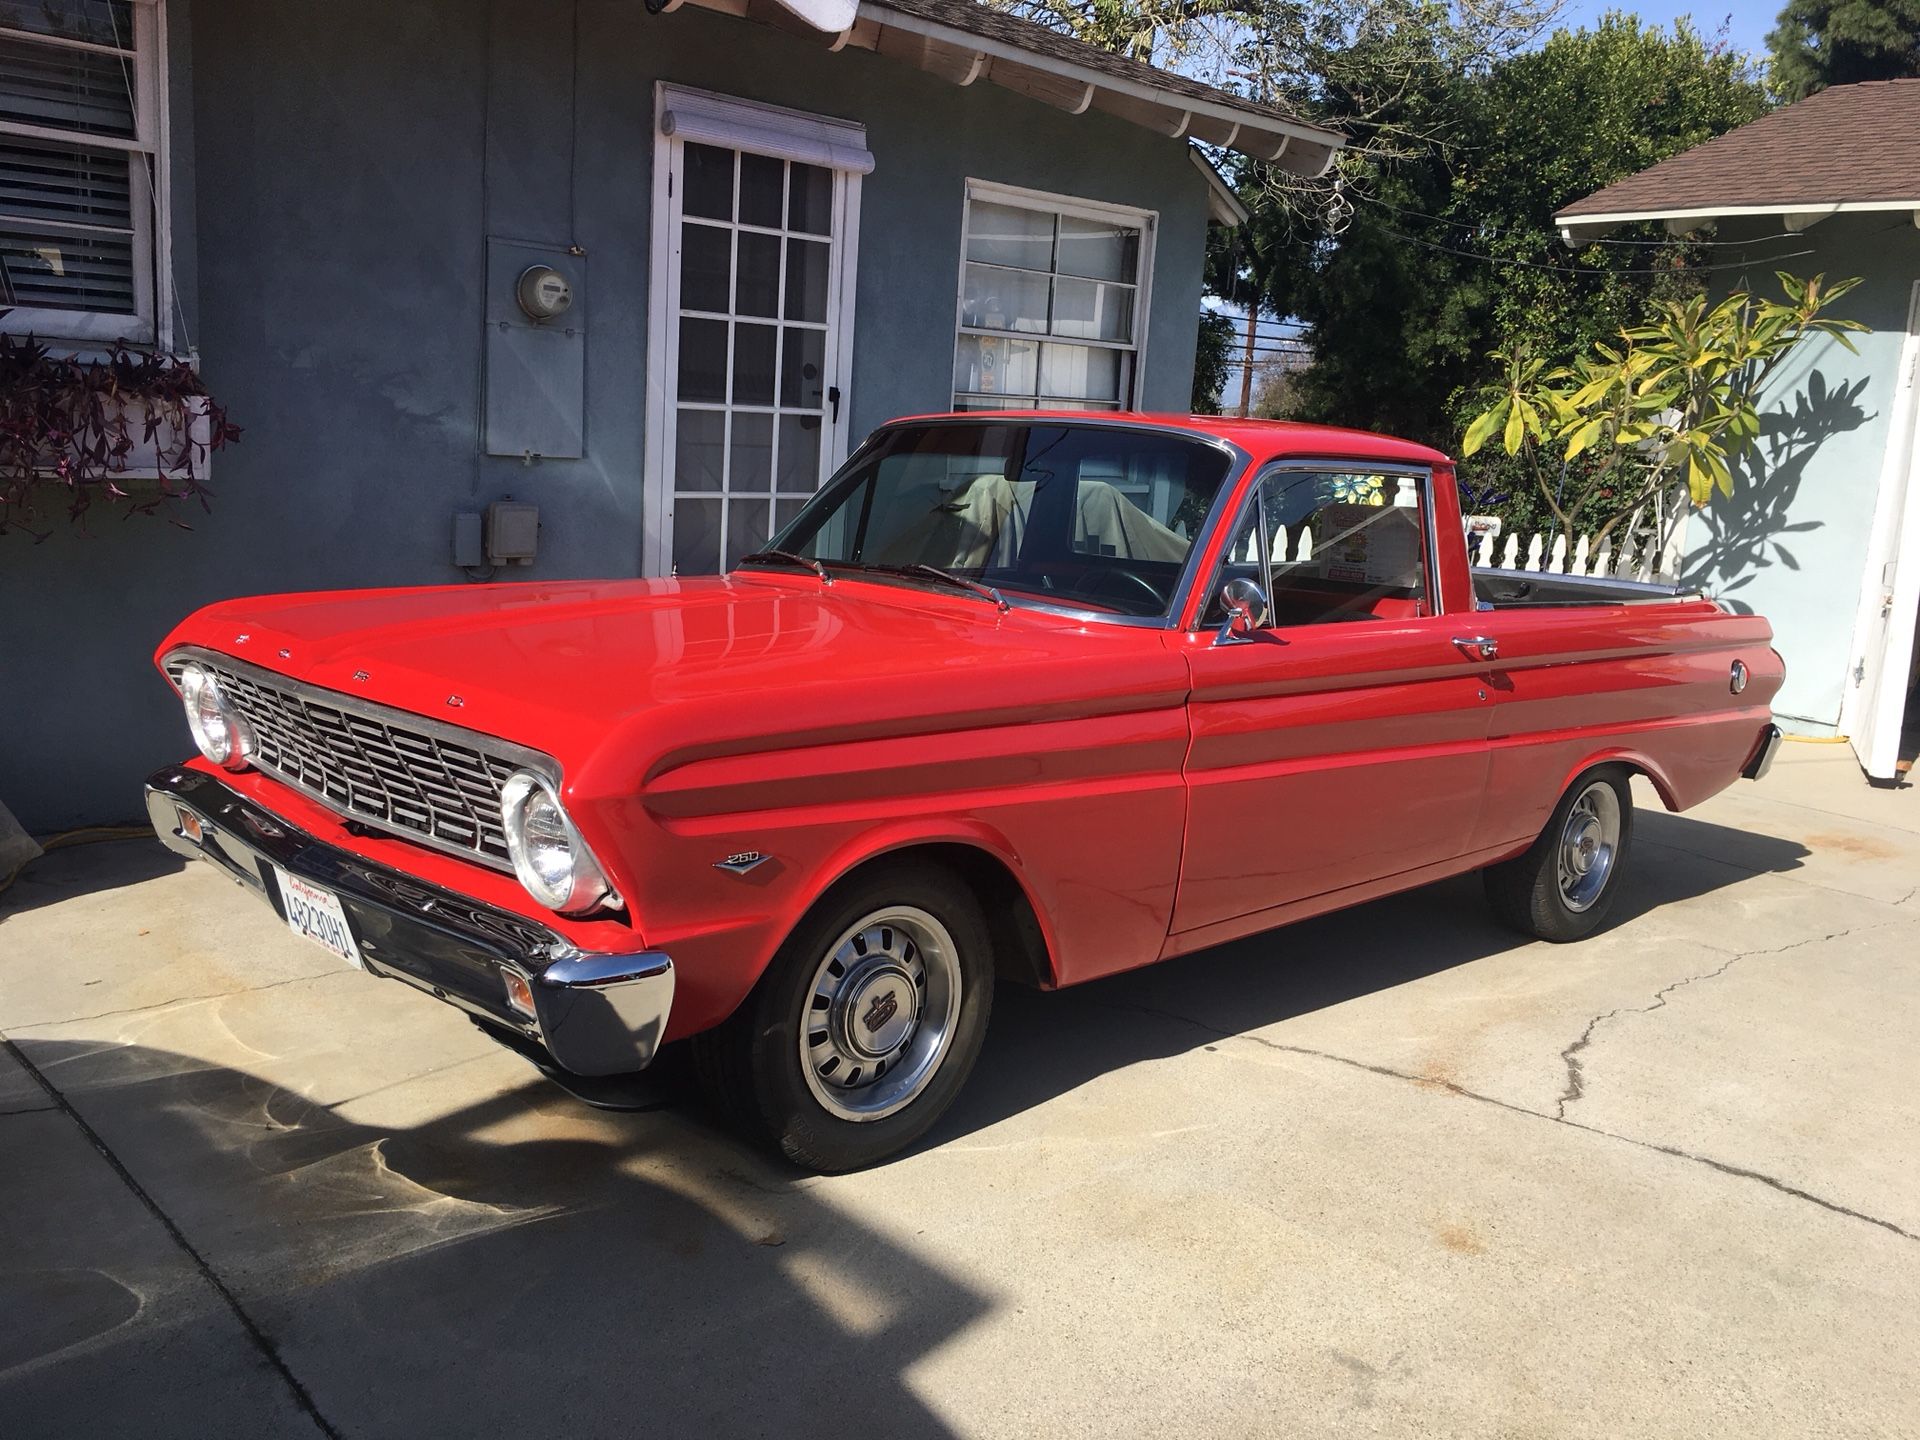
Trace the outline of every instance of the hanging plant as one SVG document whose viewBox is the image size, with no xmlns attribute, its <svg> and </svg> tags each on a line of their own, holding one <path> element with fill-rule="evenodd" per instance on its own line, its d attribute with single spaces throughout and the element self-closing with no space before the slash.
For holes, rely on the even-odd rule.
<svg viewBox="0 0 1920 1440">
<path fill-rule="evenodd" d="M 0 336 L 0 536 L 14 529 L 44 540 L 52 531 L 40 523 L 64 508 L 69 522 L 84 525 L 83 515 L 95 504 L 108 504 L 118 514 L 153 514 L 190 499 L 205 509 L 211 492 L 206 483 L 212 453 L 238 440 L 241 432 L 207 391 L 195 368 L 183 359 L 114 349 L 103 359 L 83 360 L 57 357 L 35 339 Z"/>
</svg>

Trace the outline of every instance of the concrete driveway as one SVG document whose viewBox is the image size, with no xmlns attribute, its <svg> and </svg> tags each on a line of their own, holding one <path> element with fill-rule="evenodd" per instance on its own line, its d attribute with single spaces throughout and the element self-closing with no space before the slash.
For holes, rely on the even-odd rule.
<svg viewBox="0 0 1920 1440">
<path fill-rule="evenodd" d="M 786 1170 L 716 1130 L 690 1100 L 647 1115 L 587 1111 L 430 999 L 338 967 L 213 873 L 140 841 L 61 851 L 35 864 L 0 905 L 0 1431 L 9 1436 L 835 1435 L 1890 1435 L 1920 1433 L 1920 1101 L 1920 798 L 1866 788 L 1843 748 L 1791 744 L 1774 774 L 1682 818 L 1644 812 L 1621 923 L 1577 948 L 1524 944 L 1489 924 L 1473 881 L 1445 884 L 1127 977 L 1052 996 L 1003 990 L 984 1059 L 963 1102 L 917 1153 L 868 1174 L 819 1180 Z"/>
</svg>

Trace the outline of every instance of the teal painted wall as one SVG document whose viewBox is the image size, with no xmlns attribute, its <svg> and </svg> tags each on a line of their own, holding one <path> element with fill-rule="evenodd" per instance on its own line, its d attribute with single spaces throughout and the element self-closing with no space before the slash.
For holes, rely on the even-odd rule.
<svg viewBox="0 0 1920 1440">
<path fill-rule="evenodd" d="M 1872 521 L 1883 461 L 1912 284 L 1920 278 L 1920 232 L 1905 212 L 1833 216 L 1800 235 L 1780 239 L 1777 219 L 1724 223 L 1717 239 L 1751 244 L 1717 254 L 1716 262 L 1747 266 L 1721 274 L 1719 292 L 1745 282 L 1760 293 L 1778 294 L 1775 269 L 1836 279 L 1861 275 L 1866 283 L 1840 301 L 1836 313 L 1872 326 L 1872 333 L 1853 337 L 1858 355 L 1827 339 L 1810 340 L 1777 372 L 1765 410 L 1761 449 L 1745 468 L 1732 499 L 1719 498 L 1690 522 L 1686 579 L 1744 611 L 1757 611 L 1771 620 L 1788 675 L 1775 707 L 1791 730 L 1832 735 L 1839 720 Z"/>
<path fill-rule="evenodd" d="M 1188 407 L 1205 237 L 1207 191 L 1183 144 L 1095 112 L 1077 118 L 984 83 L 963 89 L 860 50 L 843 51 L 702 11 L 651 16 L 634 0 L 331 0 L 170 0 L 179 286 L 207 379 L 246 435 L 215 463 L 213 509 L 182 531 L 151 520 L 97 522 L 90 537 L 0 538 L 0 609 L 9 619 L 0 670 L 0 795 L 33 830 L 136 814 L 141 776 L 191 748 L 175 705 L 148 656 L 177 618 L 214 598 L 261 592 L 458 581 L 450 560 L 451 514 L 509 494 L 542 507 L 541 559 L 514 578 L 636 574 L 641 563 L 644 394 L 654 82 L 662 79 L 863 122 L 877 166 L 864 185 L 850 407 L 854 436 L 897 414 L 948 406 L 964 183 L 968 176 L 1159 211 L 1142 401 L 1150 409 Z M 485 239 L 489 235 L 584 247 L 588 253 L 587 457 L 527 465 L 478 453 Z"/>
</svg>

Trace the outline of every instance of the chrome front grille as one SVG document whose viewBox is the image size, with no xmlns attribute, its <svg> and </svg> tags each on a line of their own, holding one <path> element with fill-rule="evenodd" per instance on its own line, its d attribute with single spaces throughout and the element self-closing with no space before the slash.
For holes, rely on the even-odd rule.
<svg viewBox="0 0 1920 1440">
<path fill-rule="evenodd" d="M 208 669 L 253 733 L 255 766 L 354 820 L 505 870 L 512 869 L 500 821 L 500 787 L 527 759 L 520 749 L 313 687 L 206 654 L 169 655 L 165 667 L 176 683 L 189 660 Z"/>
</svg>

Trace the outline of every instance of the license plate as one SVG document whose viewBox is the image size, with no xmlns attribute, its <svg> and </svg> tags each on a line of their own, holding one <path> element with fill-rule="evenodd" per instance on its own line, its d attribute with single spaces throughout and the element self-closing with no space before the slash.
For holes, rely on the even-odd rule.
<svg viewBox="0 0 1920 1440">
<path fill-rule="evenodd" d="M 334 893 L 290 874 L 276 865 L 276 873 L 288 925 L 295 934 L 312 941 L 352 965 L 363 968 L 361 958 L 340 901 Z"/>
</svg>

